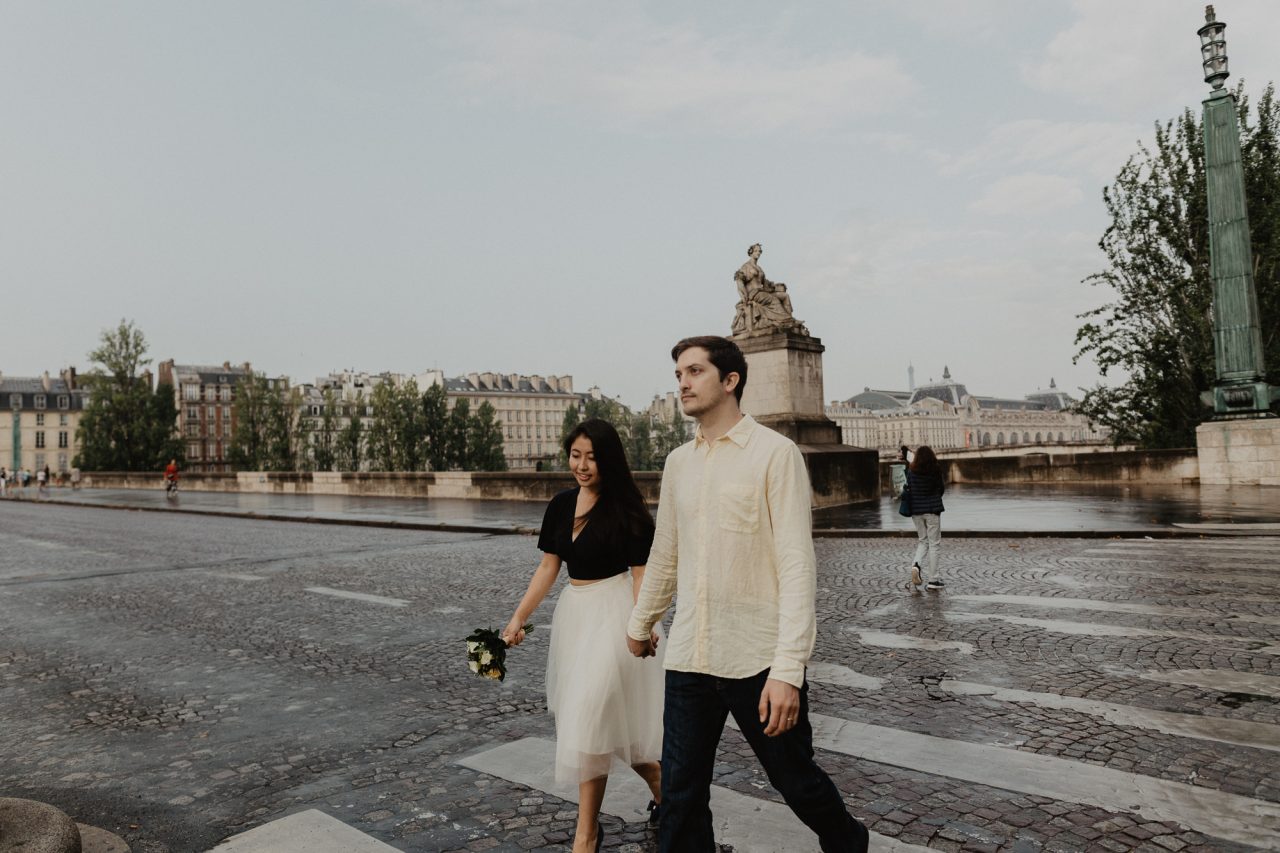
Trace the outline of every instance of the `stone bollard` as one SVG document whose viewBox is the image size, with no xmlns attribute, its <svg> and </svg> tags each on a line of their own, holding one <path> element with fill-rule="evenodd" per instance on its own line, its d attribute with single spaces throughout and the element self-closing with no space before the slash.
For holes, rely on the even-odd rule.
<svg viewBox="0 0 1280 853">
<path fill-rule="evenodd" d="M 54 806 L 30 800 L 11 798 L 0 798 L 0 853 L 82 853 L 80 830 L 74 821 Z"/>
</svg>

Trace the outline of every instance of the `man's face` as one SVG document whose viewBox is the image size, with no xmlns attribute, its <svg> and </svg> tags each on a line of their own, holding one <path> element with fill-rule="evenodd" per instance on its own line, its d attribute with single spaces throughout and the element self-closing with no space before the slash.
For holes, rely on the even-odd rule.
<svg viewBox="0 0 1280 853">
<path fill-rule="evenodd" d="M 724 404 L 733 396 L 732 387 L 736 385 L 736 374 L 731 374 L 722 382 L 718 370 L 709 360 L 708 352 L 703 347 L 691 347 L 679 355 L 675 370 L 683 411 L 688 416 L 698 418 Z"/>
</svg>

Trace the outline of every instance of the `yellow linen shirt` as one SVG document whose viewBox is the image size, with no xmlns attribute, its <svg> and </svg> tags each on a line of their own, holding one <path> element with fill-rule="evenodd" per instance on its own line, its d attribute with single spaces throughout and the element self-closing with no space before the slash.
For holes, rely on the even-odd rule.
<svg viewBox="0 0 1280 853">
<path fill-rule="evenodd" d="M 811 488 L 801 452 L 792 441 L 746 416 L 716 441 L 706 441 L 700 428 L 693 440 L 670 453 L 662 478 L 655 534 L 642 586 L 628 626 L 628 636 L 643 641 L 677 595 L 678 602 L 665 653 L 666 669 L 743 679 L 769 668 L 771 677 L 801 687 L 816 635 L 815 603 L 816 563 L 811 530 Z"/>
</svg>

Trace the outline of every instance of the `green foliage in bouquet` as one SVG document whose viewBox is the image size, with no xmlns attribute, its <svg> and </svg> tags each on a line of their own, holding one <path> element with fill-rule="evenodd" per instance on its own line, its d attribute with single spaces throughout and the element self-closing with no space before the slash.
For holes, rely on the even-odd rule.
<svg viewBox="0 0 1280 853">
<path fill-rule="evenodd" d="M 472 672 L 482 677 L 504 681 L 506 673 L 505 661 L 507 645 L 497 630 L 476 628 L 471 635 L 466 638 L 468 666 Z M 522 629 L 527 633 L 533 630 L 533 624 L 525 624 Z"/>
</svg>

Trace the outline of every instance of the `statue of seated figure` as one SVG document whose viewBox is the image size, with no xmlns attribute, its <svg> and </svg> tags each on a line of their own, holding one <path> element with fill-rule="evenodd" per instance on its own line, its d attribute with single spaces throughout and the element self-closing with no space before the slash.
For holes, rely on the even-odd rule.
<svg viewBox="0 0 1280 853">
<path fill-rule="evenodd" d="M 785 284 L 769 281 L 758 263 L 763 247 L 757 242 L 748 249 L 749 259 L 734 275 L 740 299 L 737 305 L 732 327 L 733 334 L 738 335 L 775 329 L 794 330 L 807 335 L 804 325 L 794 318 L 792 304 Z"/>
</svg>

